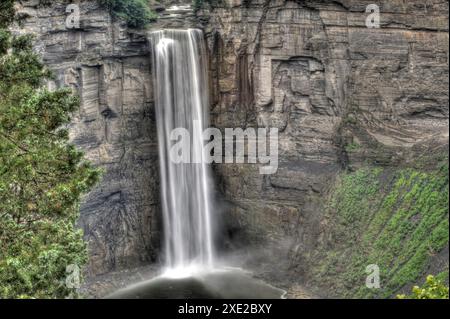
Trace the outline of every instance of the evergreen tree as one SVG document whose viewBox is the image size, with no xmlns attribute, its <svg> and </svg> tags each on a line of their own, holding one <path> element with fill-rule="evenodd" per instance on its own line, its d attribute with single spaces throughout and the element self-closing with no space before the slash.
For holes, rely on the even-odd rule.
<svg viewBox="0 0 450 319">
<path fill-rule="evenodd" d="M 14 36 L 6 29 L 14 20 L 13 0 L 2 0 L 0 4 L 0 298 L 64 298 L 74 291 L 66 285 L 66 267 L 73 265 L 81 268 L 87 259 L 86 245 L 82 237 L 82 232 L 74 226 L 79 214 L 79 203 L 81 195 L 89 190 L 98 181 L 99 171 L 83 158 L 83 153 L 69 143 L 67 125 L 70 121 L 70 116 L 77 108 L 79 104 L 78 99 L 67 89 L 49 91 L 43 87 L 43 81 L 51 76 L 32 50 L 32 39 L 28 36 Z"/>
</svg>

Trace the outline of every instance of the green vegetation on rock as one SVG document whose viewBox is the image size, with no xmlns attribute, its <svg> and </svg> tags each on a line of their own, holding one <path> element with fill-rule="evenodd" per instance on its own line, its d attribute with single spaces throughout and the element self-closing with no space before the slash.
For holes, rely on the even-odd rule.
<svg viewBox="0 0 450 319">
<path fill-rule="evenodd" d="M 7 29 L 12 20 L 7 16 L 0 16 L 0 298 L 63 298 L 72 294 L 73 290 L 65 284 L 67 266 L 75 265 L 81 268 L 87 260 L 86 245 L 82 237 L 82 232 L 74 226 L 79 213 L 79 203 L 81 195 L 89 190 L 99 178 L 99 171 L 83 158 L 83 154 L 70 144 L 66 127 L 70 120 L 70 114 L 78 108 L 78 99 L 71 94 L 70 90 L 65 89 L 50 91 L 43 87 L 43 81 L 51 75 L 44 67 L 32 50 L 31 40 L 30 36 L 12 36 Z M 13 1 L 1 3 L 1 12 L 12 12 Z"/>
<path fill-rule="evenodd" d="M 12 23 L 15 16 L 14 3 L 15 0 L 2 0 L 0 3 L 0 30 L 6 28 L 11 23 Z"/>
<path fill-rule="evenodd" d="M 345 146 L 345 150 L 349 153 L 358 151 L 361 147 L 362 146 L 357 143 L 353 142 L 354 143 L 351 143 Z"/>
<path fill-rule="evenodd" d="M 206 4 L 208 4 L 212 6 L 221 4 L 222 2 L 222 0 L 193 0 L 193 4 L 194 10 L 198 10 L 202 8 Z"/>
<path fill-rule="evenodd" d="M 331 294 L 347 297 L 367 298 L 376 297 L 386 298 L 392 296 L 404 286 L 418 280 L 423 276 L 430 259 L 447 245 L 449 237 L 448 204 L 448 166 L 446 162 L 438 169 L 431 171 L 420 171 L 413 169 L 404 169 L 390 170 L 379 168 L 363 168 L 351 173 L 344 173 L 337 182 L 331 195 L 326 209 L 331 228 L 327 238 L 317 250 L 312 259 L 316 264 L 313 276 L 316 284 L 331 287 Z M 381 289 L 370 289 L 365 287 L 366 265 L 375 264 L 380 267 Z"/>
<path fill-rule="evenodd" d="M 126 21 L 128 26 L 134 28 L 140 28 L 144 27 L 149 23 L 156 19 L 156 15 L 149 7 L 148 1 L 144 0 L 99 0 L 99 3 L 103 6 L 109 9 L 114 16 Z"/>
</svg>

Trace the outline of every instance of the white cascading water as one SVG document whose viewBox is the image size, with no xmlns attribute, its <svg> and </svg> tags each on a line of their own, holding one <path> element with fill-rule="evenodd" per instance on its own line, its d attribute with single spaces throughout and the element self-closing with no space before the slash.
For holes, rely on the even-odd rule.
<svg viewBox="0 0 450 319">
<path fill-rule="evenodd" d="M 164 229 L 164 244 L 167 273 L 176 276 L 184 276 L 198 268 L 209 268 L 213 266 L 214 254 L 212 233 L 211 206 L 210 168 L 204 161 L 202 132 L 208 126 L 208 87 L 206 50 L 202 31 L 194 29 L 186 30 L 163 30 L 150 33 L 150 40 L 152 49 L 154 90 L 156 109 L 160 164 L 162 206 Z M 170 158 L 170 147 L 177 142 L 170 139 L 170 134 L 174 128 L 184 128 L 189 131 L 191 139 L 191 159 L 201 159 L 198 163 L 174 163 Z"/>
</svg>

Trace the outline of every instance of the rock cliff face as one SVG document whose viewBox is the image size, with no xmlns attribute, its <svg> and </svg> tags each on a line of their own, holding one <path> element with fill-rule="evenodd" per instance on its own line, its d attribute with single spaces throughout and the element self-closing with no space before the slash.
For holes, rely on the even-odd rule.
<svg viewBox="0 0 450 319">
<path fill-rule="evenodd" d="M 80 224 L 89 243 L 90 257 L 88 268 L 91 274 L 103 273 L 118 268 L 128 267 L 157 260 L 156 250 L 159 245 L 158 220 L 158 167 L 155 123 L 153 113 L 152 92 L 147 40 L 145 34 L 128 30 L 122 23 L 113 21 L 109 13 L 98 7 L 97 1 L 79 1 L 80 13 L 80 29 L 68 29 L 65 24 L 67 16 L 66 7 L 73 1 L 55 1 L 49 6 L 41 4 L 37 1 L 25 1 L 19 8 L 19 14 L 28 16 L 21 31 L 36 34 L 36 47 L 46 64 L 54 71 L 55 79 L 49 86 L 70 86 L 81 96 L 81 107 L 71 126 L 71 139 L 84 150 L 88 158 L 104 169 L 105 173 L 100 184 L 84 200 L 81 210 Z"/>
<path fill-rule="evenodd" d="M 366 7 L 373 2 L 364 0 L 316 1 L 250 0 L 227 0 L 206 5 L 196 13 L 178 8 L 167 10 L 169 6 L 188 1 L 165 1 L 153 6 L 161 17 L 150 29 L 169 27 L 199 27 L 204 29 L 209 47 L 212 103 L 211 118 L 217 128 L 275 127 L 279 129 L 279 169 L 275 175 L 260 175 L 256 164 L 221 164 L 214 166 L 220 196 L 226 204 L 226 230 L 232 247 L 263 242 L 286 248 L 279 255 L 288 262 L 298 263 L 294 256 L 314 249 L 324 229 L 321 211 L 324 197 L 337 174 L 344 168 L 355 169 L 366 163 L 388 167 L 405 165 L 432 148 L 448 148 L 448 1 L 377 1 L 381 12 L 379 29 L 366 28 Z M 157 150 L 148 44 L 145 32 L 128 29 L 99 7 L 96 1 L 79 1 L 81 12 L 81 27 L 74 30 L 65 28 L 66 6 L 72 1 L 56 1 L 49 7 L 39 5 L 39 1 L 23 1 L 20 12 L 29 16 L 22 31 L 37 34 L 36 48 L 56 75 L 55 82 L 48 85 L 69 85 L 81 94 L 82 106 L 72 125 L 72 140 L 84 149 L 90 159 L 105 169 L 105 175 L 99 186 L 87 196 L 81 209 L 80 223 L 90 244 L 90 274 L 97 274 L 159 260 L 159 199 Z"/>
<path fill-rule="evenodd" d="M 77 1 L 63 0 L 53 1 L 29 0 L 20 2 L 17 6 L 18 14 L 25 19 L 23 26 L 17 27 L 16 32 L 34 34 L 36 38 L 35 47 L 45 63 L 54 73 L 56 79 L 48 83 L 49 87 L 69 86 L 81 97 L 81 108 L 75 116 L 70 130 L 72 141 L 86 152 L 86 157 L 105 170 L 100 183 L 83 201 L 79 223 L 89 244 L 89 262 L 87 270 L 91 276 L 159 261 L 160 232 L 159 181 L 156 127 L 153 101 L 149 43 L 147 37 L 149 30 L 136 30 L 127 28 L 126 24 L 113 18 L 109 12 L 100 6 L 96 0 L 85 0 Z M 165 2 L 166 6 L 152 4 L 153 8 L 161 17 L 149 29 L 194 27 L 196 23 L 195 14 L 191 8 L 182 6 L 186 1 L 173 0 Z M 66 19 L 70 16 L 66 9 L 71 3 L 78 4 L 80 11 L 80 25 L 76 28 L 66 27 Z"/>
<path fill-rule="evenodd" d="M 212 57 L 213 117 L 216 127 L 277 127 L 280 132 L 280 168 L 275 175 L 261 176 L 254 164 L 218 165 L 216 170 L 222 192 L 230 204 L 229 230 L 233 236 L 250 244 L 263 241 L 276 247 L 261 258 L 269 264 L 277 257 L 276 270 L 264 269 L 263 276 L 281 272 L 301 283 L 307 284 L 311 265 L 310 256 L 320 249 L 333 249 L 333 243 L 323 241 L 334 226 L 330 217 L 324 215 L 327 195 L 340 171 L 357 169 L 368 164 L 386 168 L 412 165 L 419 158 L 427 157 L 430 166 L 434 165 L 433 156 L 438 157 L 448 153 L 448 1 L 378 1 L 380 12 L 380 28 L 366 28 L 366 7 L 374 1 L 260 1 L 226 1 L 226 5 L 215 5 L 213 9 L 201 12 Z"/>
<path fill-rule="evenodd" d="M 217 171 L 224 194 L 233 204 L 232 214 L 236 217 L 237 225 L 248 225 L 241 229 L 273 239 L 282 239 L 292 235 L 299 238 L 298 244 L 312 250 L 320 216 L 320 201 L 337 172 L 344 167 L 356 168 L 365 163 L 395 166 L 412 158 L 426 146 L 448 144 L 448 2 L 441 1 L 379 1 L 381 28 L 367 28 L 365 22 L 368 15 L 364 9 L 374 1 L 260 1 L 228 1 L 202 13 L 212 55 L 213 117 L 215 125 L 222 128 L 241 126 L 278 127 L 280 134 L 280 168 L 275 175 L 261 176 L 253 165 L 218 165 Z"/>
<path fill-rule="evenodd" d="M 344 169 L 353 170 L 365 165 L 373 165 L 387 168 L 407 166 L 426 154 L 431 167 L 433 154 L 448 154 L 448 1 L 378 1 L 380 16 L 380 28 L 366 28 L 366 7 L 374 1 L 272 1 L 268 0 L 246 1 L 224 1 L 212 9 L 201 12 L 212 57 L 213 119 L 216 127 L 277 127 L 280 132 L 280 168 L 275 175 L 261 176 L 254 164 L 218 165 L 216 171 L 223 194 L 230 203 L 229 230 L 232 236 L 249 244 L 263 241 L 276 247 L 261 258 L 269 264 L 277 257 L 276 270 L 264 269 L 263 276 L 284 272 L 296 281 L 307 284 L 311 264 L 308 255 L 333 244 L 322 240 L 331 231 L 333 221 L 324 215 L 326 198 L 337 175 Z"/>
</svg>

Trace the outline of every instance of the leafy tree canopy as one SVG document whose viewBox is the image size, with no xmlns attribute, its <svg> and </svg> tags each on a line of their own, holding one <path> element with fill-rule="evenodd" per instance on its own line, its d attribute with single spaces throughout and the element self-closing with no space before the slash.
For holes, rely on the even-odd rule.
<svg viewBox="0 0 450 319">
<path fill-rule="evenodd" d="M 78 108 L 79 100 L 67 89 L 49 91 L 43 87 L 43 81 L 51 76 L 32 50 L 31 36 L 14 36 L 6 29 L 13 21 L 14 14 L 13 1 L 3 0 L 0 4 L 0 298 L 64 298 L 72 292 L 65 284 L 66 267 L 70 265 L 83 266 L 87 259 L 86 246 L 82 238 L 82 232 L 74 226 L 79 213 L 79 203 L 81 195 L 89 190 L 98 181 L 99 171 L 83 158 L 83 153 L 69 143 L 68 132 L 65 127 L 70 121 L 70 115 Z"/>
</svg>

